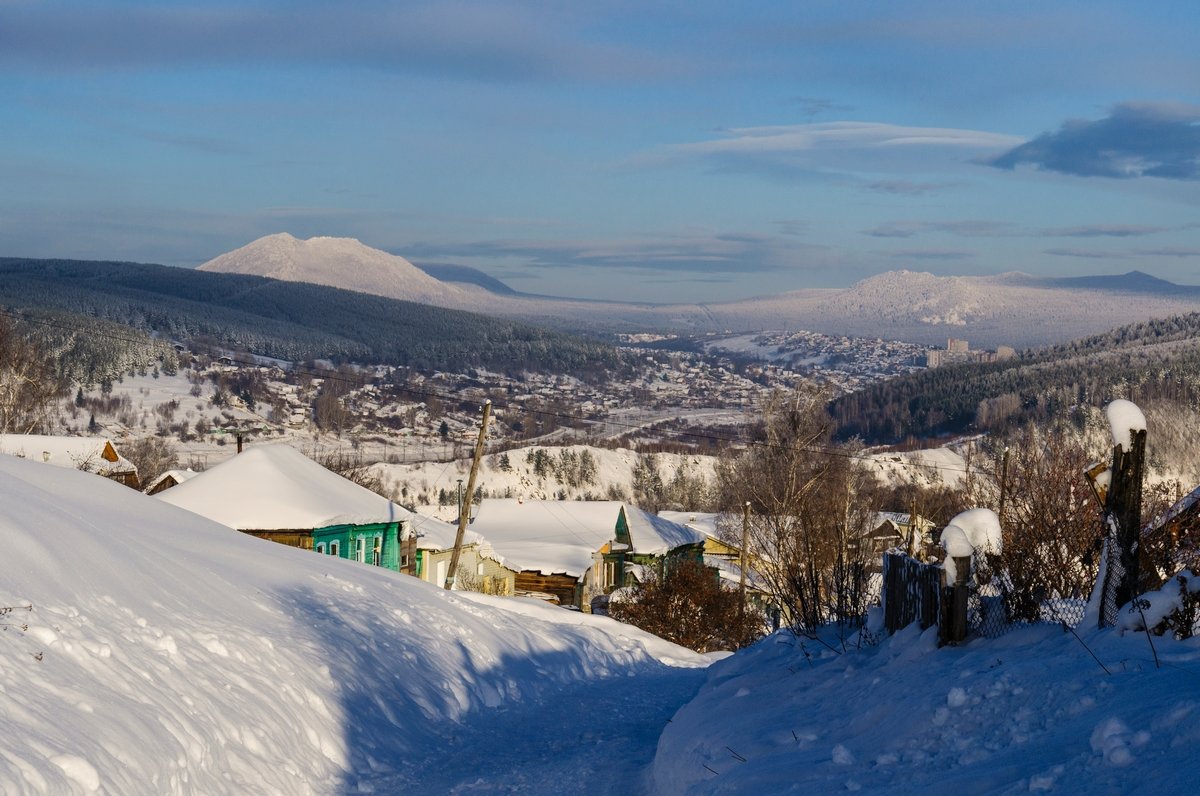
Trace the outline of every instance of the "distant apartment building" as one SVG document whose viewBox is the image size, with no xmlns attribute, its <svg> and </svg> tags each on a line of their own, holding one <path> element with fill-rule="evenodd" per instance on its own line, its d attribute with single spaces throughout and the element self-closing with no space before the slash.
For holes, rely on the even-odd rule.
<svg viewBox="0 0 1200 796">
<path fill-rule="evenodd" d="M 929 368 L 935 368 L 946 364 L 968 362 L 990 362 L 1001 361 L 1013 358 L 1017 354 L 1011 346 L 998 346 L 995 351 L 985 350 L 970 350 L 968 341 L 953 338 L 949 338 L 945 350 L 933 349 L 926 352 L 925 365 Z"/>
</svg>

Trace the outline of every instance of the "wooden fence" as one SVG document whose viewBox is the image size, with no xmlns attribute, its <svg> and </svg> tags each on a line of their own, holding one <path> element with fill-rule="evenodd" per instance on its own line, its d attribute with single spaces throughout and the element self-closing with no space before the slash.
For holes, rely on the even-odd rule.
<svg viewBox="0 0 1200 796">
<path fill-rule="evenodd" d="M 883 555 L 883 603 L 886 632 L 893 633 L 915 621 L 920 622 L 920 628 L 925 629 L 939 623 L 942 570 L 938 565 L 926 564 L 901 553 L 888 552 Z"/>
</svg>

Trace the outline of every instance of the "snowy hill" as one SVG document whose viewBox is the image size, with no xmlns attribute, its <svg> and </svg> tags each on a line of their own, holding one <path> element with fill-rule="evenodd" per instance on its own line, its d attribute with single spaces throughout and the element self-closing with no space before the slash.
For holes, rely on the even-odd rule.
<svg viewBox="0 0 1200 796">
<path fill-rule="evenodd" d="M 627 754 L 628 737 L 652 744 L 666 718 L 696 685 L 695 671 L 710 660 L 625 625 L 525 601 L 443 592 L 411 577 L 254 539 L 96 476 L 0 455 L 0 536 L 5 542 L 5 565 L 0 573 L 0 605 L 19 608 L 0 619 L 11 626 L 0 637 L 0 793 L 303 793 L 394 792 L 421 785 L 445 793 L 488 772 L 524 792 L 552 793 L 557 786 L 514 770 L 510 752 L 517 741 L 584 748 L 565 758 L 580 772 L 609 765 L 606 753 Z M 603 695 L 610 680 L 611 718 L 592 725 L 588 738 L 555 726 L 552 740 L 538 735 L 537 721 L 586 694 Z M 650 696 L 637 683 L 672 695 L 639 717 L 630 701 Z M 636 766 L 619 773 L 614 788 L 636 791 Z M 522 728 L 496 736 L 495 727 Z"/>
<path fill-rule="evenodd" d="M 316 237 L 301 241 L 286 232 L 263 237 L 244 246 L 203 263 L 197 270 L 262 276 L 282 280 L 314 283 L 404 300 L 441 306 L 458 306 L 463 303 L 459 290 L 430 276 L 402 257 L 369 247 L 352 238 Z"/>
<path fill-rule="evenodd" d="M 402 258 L 346 238 L 312 238 L 304 242 L 280 232 L 206 262 L 200 269 L 312 282 L 441 306 L 523 319 L 570 330 L 633 331 L 657 330 L 690 333 L 799 329 L 831 334 L 941 344 L 950 336 L 968 339 L 977 347 L 1013 346 L 1018 348 L 1064 342 L 1119 325 L 1200 310 L 1200 289 L 1178 286 L 1135 272 L 1119 277 L 1042 278 L 1016 272 L 987 276 L 938 276 L 930 273 L 902 270 L 876 275 L 843 289 L 808 289 L 727 302 L 659 305 L 642 302 L 611 302 L 510 293 L 504 285 L 491 291 L 477 284 L 444 284 Z"/>
<path fill-rule="evenodd" d="M 1025 793 L 1098 794 L 1188 793 L 1195 791 L 1195 747 L 1200 738 L 1196 694 L 1200 662 L 1200 640 L 1153 639 L 1162 667 L 1158 669 L 1144 634 L 1078 629 L 1107 671 L 1074 636 L 1053 625 L 1017 629 L 998 639 L 976 639 L 961 647 L 936 648 L 936 628 L 921 635 L 914 625 L 875 646 L 842 649 L 780 634 L 713 666 L 701 694 L 677 713 L 661 738 L 654 767 L 654 791 L 661 794 L 768 793 L 1009 794 Z"/>
</svg>

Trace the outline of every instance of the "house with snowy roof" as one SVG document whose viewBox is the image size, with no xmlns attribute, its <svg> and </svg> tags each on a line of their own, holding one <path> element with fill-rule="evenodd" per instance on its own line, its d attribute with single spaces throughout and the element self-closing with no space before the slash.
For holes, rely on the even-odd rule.
<svg viewBox="0 0 1200 796">
<path fill-rule="evenodd" d="M 190 469 L 173 469 L 165 471 L 155 478 L 141 490 L 148 495 L 154 495 L 173 487 L 191 478 L 198 474 L 197 472 Z"/>
<path fill-rule="evenodd" d="M 473 531 L 466 530 L 453 588 L 511 597 L 515 593 L 517 573 L 502 562 L 489 543 Z M 415 514 L 412 519 L 411 545 L 414 551 L 412 575 L 442 588 L 449 574 L 449 565 L 452 559 L 457 526 L 423 514 Z"/>
<path fill-rule="evenodd" d="M 158 499 L 191 511 L 249 535 L 321 553 L 401 571 L 410 564 L 401 548 L 401 540 L 410 535 L 412 513 L 391 501 L 332 472 L 286 444 L 254 445 L 224 462 L 154 496 Z"/>
<path fill-rule="evenodd" d="M 664 556 L 690 551 L 698 557 L 704 541 L 699 534 L 618 501 L 574 501 L 503 499 L 484 499 L 469 529 L 489 544 L 499 560 L 515 572 L 515 593 L 549 597 L 560 604 L 581 607 L 593 597 L 627 584 L 630 577 L 638 577 L 644 567 L 654 565 Z"/>
<path fill-rule="evenodd" d="M 109 439 L 100 437 L 81 437 L 25 434 L 0 434 L 0 453 L 71 469 L 94 473 L 137 489 L 139 482 L 136 465 L 121 455 Z"/>
</svg>

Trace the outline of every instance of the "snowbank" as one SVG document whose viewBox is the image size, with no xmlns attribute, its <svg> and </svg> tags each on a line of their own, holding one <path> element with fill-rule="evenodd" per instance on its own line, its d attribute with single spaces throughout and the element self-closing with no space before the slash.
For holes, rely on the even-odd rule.
<svg viewBox="0 0 1200 796">
<path fill-rule="evenodd" d="M 914 624 L 876 646 L 838 653 L 812 641 L 780 633 L 713 666 L 699 695 L 675 715 L 660 740 L 653 771 L 653 783 L 662 794 L 863 792 L 896 794 L 1053 792 L 1075 794 L 1192 792 L 1195 787 L 1195 746 L 1200 740 L 1196 676 L 1200 669 L 1200 641 L 1154 640 L 1164 667 L 1156 669 L 1144 636 L 1103 630 L 1084 634 L 1084 639 L 1113 674 L 1106 674 L 1080 642 L 1054 625 L 1017 629 L 1000 638 L 936 649 L 936 628 L 920 633 Z"/>
<path fill-rule="evenodd" d="M 332 793 L 374 788 L 396 793 L 417 767 L 440 760 L 465 721 L 489 708 L 542 698 L 565 685 L 665 670 L 663 665 L 699 667 L 710 660 L 610 620 L 446 592 L 410 577 L 255 539 L 96 476 L 0 455 L 0 536 L 5 542 L 5 565 L 0 573 L 0 606 L 33 606 L 0 619 L 29 624 L 0 634 L 0 788 L 1 793 Z"/>
</svg>

